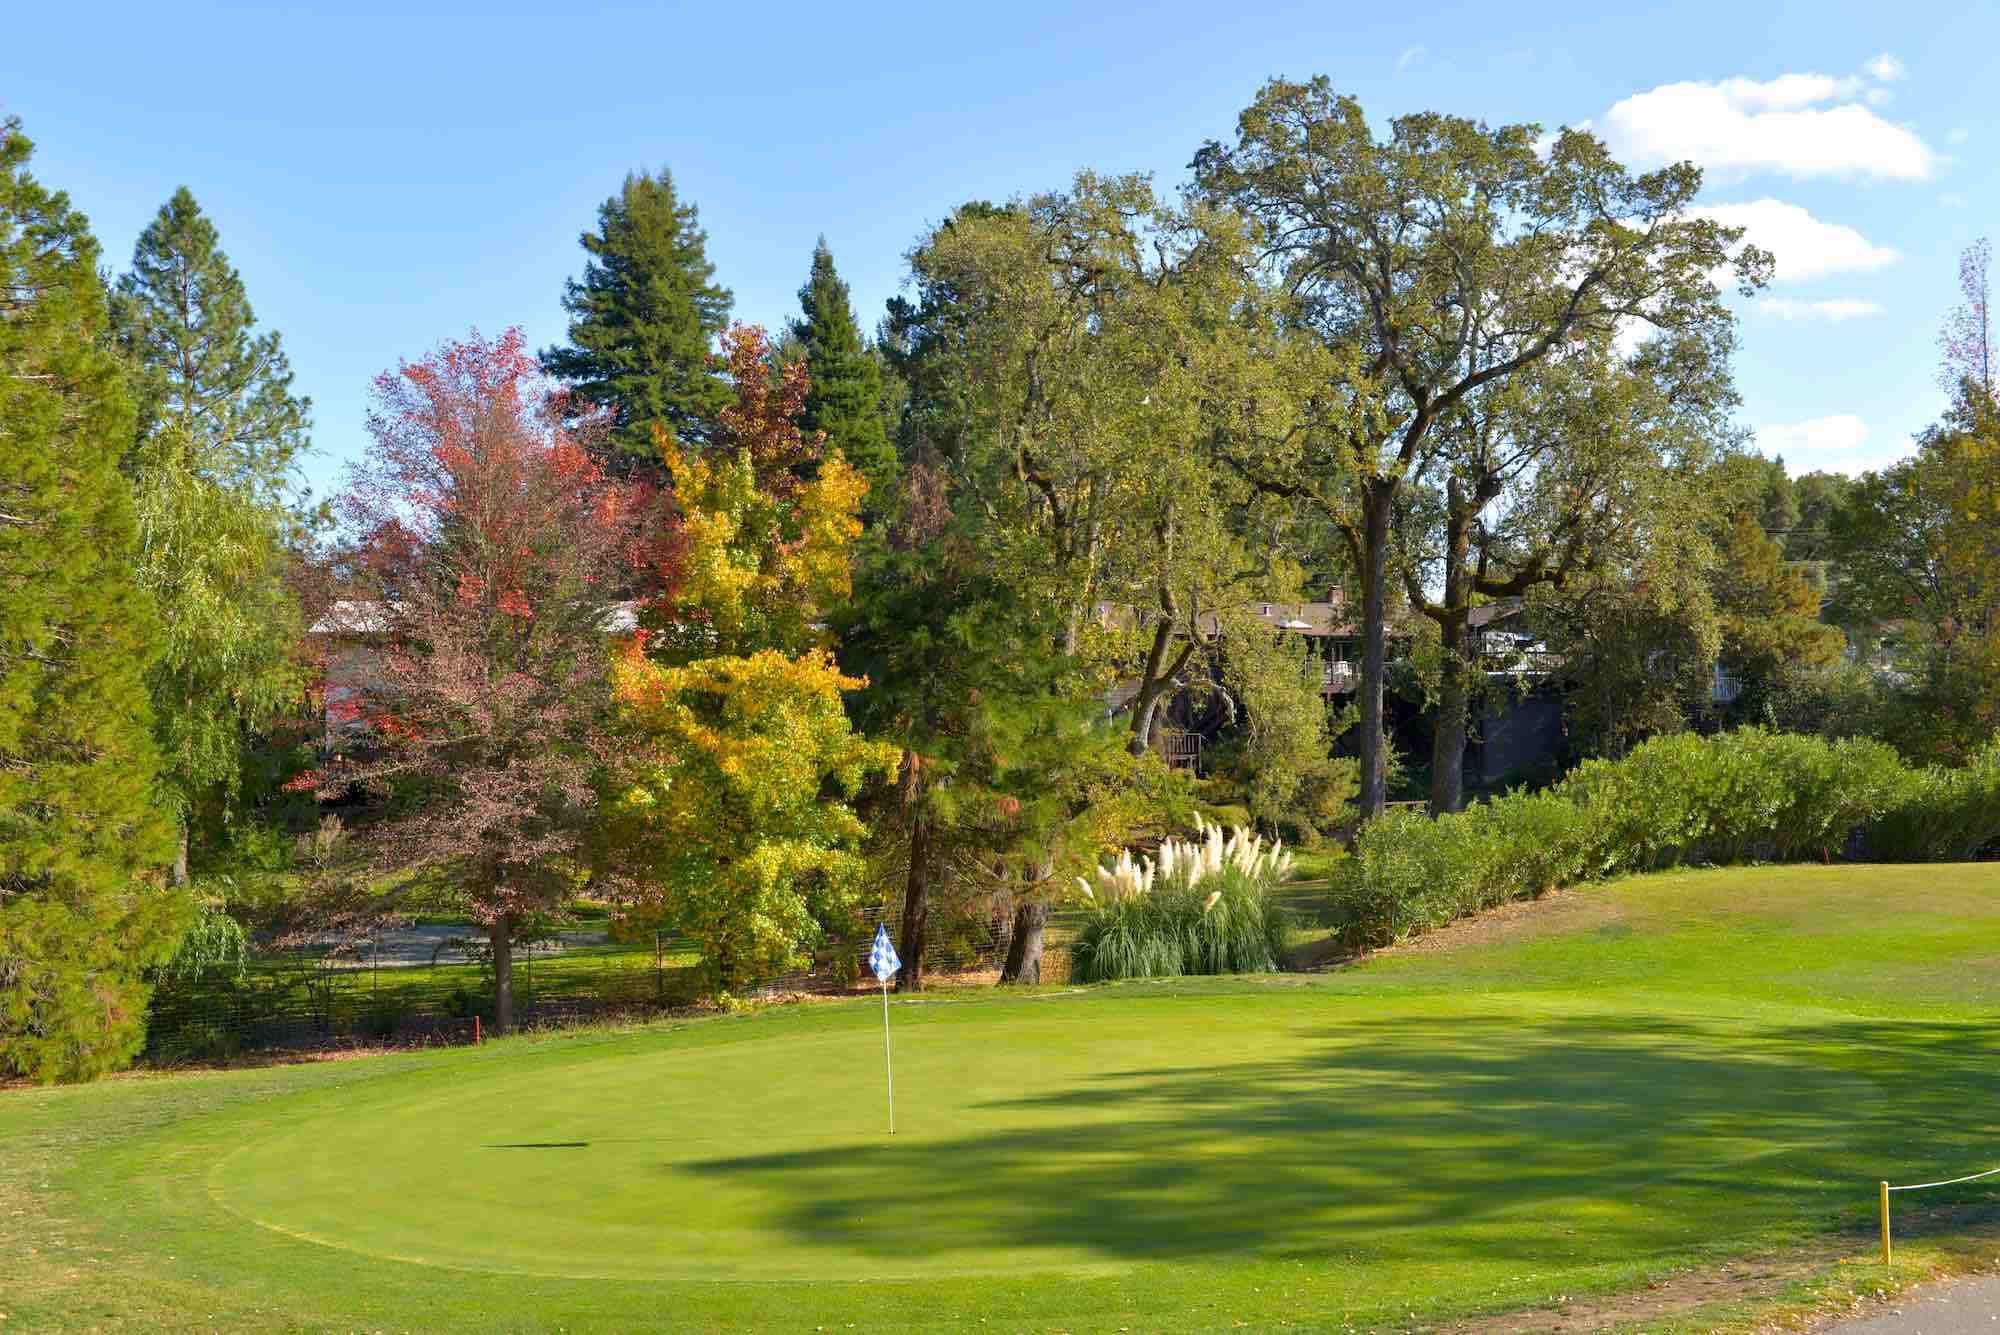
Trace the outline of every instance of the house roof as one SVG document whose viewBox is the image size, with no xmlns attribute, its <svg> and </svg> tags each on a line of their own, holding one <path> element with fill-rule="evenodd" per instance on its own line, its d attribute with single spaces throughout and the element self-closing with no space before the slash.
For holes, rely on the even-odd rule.
<svg viewBox="0 0 2000 1335">
<path fill-rule="evenodd" d="M 1326 600 L 1283 602 L 1258 601 L 1245 605 L 1270 627 L 1314 639 L 1361 639 L 1363 631 L 1354 607 L 1336 593 L 1336 597 Z M 1142 621 L 1139 611 L 1128 604 L 1099 602 L 1094 611 L 1100 623 L 1109 628 L 1131 631 Z M 1412 615 L 1405 607 L 1392 608 L 1387 631 L 1391 638 L 1408 637 Z M 1204 634 L 1215 631 L 1218 618 L 1210 612 L 1197 618 Z"/>
<path fill-rule="evenodd" d="M 386 635 L 393 629 L 383 604 L 375 600 L 336 600 L 308 629 L 308 634 L 331 637 L 362 637 Z M 607 634 L 629 633 L 638 627 L 639 601 L 627 600 L 613 604 L 606 615 L 604 628 Z"/>
<path fill-rule="evenodd" d="M 1490 629 L 1504 623 L 1517 620 L 1523 615 L 1525 608 L 1524 600 L 1518 597 L 1508 597 L 1470 609 L 1468 625 L 1474 629 Z"/>
</svg>

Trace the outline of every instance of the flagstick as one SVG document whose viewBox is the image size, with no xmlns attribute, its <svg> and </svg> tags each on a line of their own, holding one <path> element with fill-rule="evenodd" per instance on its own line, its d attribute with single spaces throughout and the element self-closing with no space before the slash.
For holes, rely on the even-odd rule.
<svg viewBox="0 0 2000 1335">
<path fill-rule="evenodd" d="M 889 1124 L 889 1135 L 894 1136 L 893 1070 L 890 1049 L 889 1015 L 887 1007 L 887 982 L 885 978 L 881 983 L 883 1006 L 885 1050 L 885 1070 L 887 1077 Z"/>
</svg>

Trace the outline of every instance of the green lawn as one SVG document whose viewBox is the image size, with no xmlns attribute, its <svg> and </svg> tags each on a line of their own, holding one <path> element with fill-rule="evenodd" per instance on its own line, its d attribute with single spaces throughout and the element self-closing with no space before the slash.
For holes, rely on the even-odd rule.
<svg viewBox="0 0 2000 1335">
<path fill-rule="evenodd" d="M 89 1088 L 0 1093 L 0 1305 L 10 1329 L 68 1326 L 393 1329 L 882 1328 L 1186 1329 L 1409 1324 L 1637 1285 L 1679 1267 L 1848 1229 L 1864 1254 L 1875 1179 L 1920 1180 L 1996 1166 L 1993 1010 L 2000 987 L 2000 866 L 1836 867 L 1697 872 L 1623 881 L 1544 905 L 1456 947 L 1393 953 L 1333 974 L 896 1001 L 897 1136 L 884 1134 L 879 1002 L 819 1004 L 695 1022 L 273 1070 L 120 1079 Z"/>
</svg>

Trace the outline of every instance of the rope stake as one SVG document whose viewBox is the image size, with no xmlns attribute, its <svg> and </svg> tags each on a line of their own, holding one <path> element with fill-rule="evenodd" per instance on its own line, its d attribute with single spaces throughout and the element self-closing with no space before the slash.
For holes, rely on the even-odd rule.
<svg viewBox="0 0 2000 1335">
<path fill-rule="evenodd" d="M 1890 1193 L 1895 1192 L 1921 1190 L 1959 1184 L 2000 1175 L 2000 1168 L 1959 1177 L 1917 1184 L 1893 1185 L 1884 1180 L 1879 1185 L 1879 1217 L 1881 1238 L 1882 1262 L 1885 1267 L 1892 1263 L 1892 1251 L 1890 1210 Z"/>
<path fill-rule="evenodd" d="M 1889 1205 L 1889 1193 L 1893 1188 L 1884 1180 L 1880 1185 L 1880 1221 L 1882 1256 L 1882 1264 L 1887 1267 L 1891 1264 L 1892 1256 Z"/>
</svg>

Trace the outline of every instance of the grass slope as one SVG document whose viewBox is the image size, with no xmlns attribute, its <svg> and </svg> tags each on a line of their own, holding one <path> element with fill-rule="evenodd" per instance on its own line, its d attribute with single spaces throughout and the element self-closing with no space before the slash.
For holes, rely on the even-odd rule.
<svg viewBox="0 0 2000 1335">
<path fill-rule="evenodd" d="M 1479 929 L 1476 942 L 1390 954 L 1341 973 L 896 1002 L 898 1136 L 884 1135 L 878 1005 L 804 1006 L 704 1022 L 274 1070 L 117 1080 L 94 1087 L 0 1094 L 0 1306 L 10 1329 L 80 1325 L 461 1329 L 1139 1327 L 1407 1325 L 1633 1286 L 1687 1265 L 1851 1229 L 1862 1253 L 1874 1179 L 1920 1180 L 1988 1167 L 1999 1076 L 1988 1031 L 2000 970 L 2000 866 L 1735 869 L 1624 880 Z"/>
</svg>

